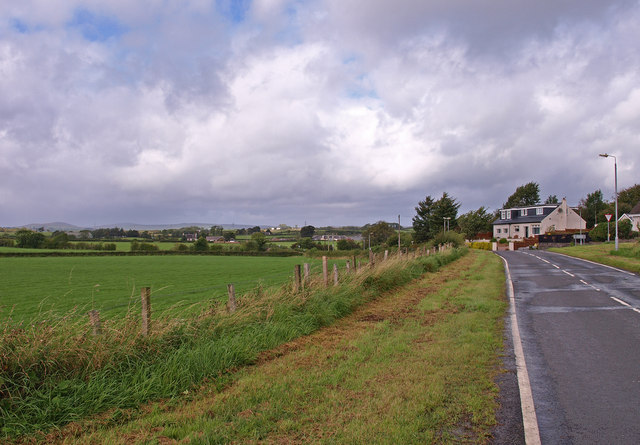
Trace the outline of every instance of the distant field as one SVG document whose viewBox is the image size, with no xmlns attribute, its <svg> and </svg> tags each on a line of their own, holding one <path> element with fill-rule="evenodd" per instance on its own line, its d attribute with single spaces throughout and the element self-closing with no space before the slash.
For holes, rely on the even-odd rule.
<svg viewBox="0 0 640 445">
<path fill-rule="evenodd" d="M 292 277 L 295 264 L 310 263 L 313 271 L 320 272 L 320 260 L 298 257 L 239 257 L 193 256 L 181 256 L 83 257 L 79 258 L 67 257 L 0 258 L 0 320 L 10 316 L 17 321 L 28 321 L 33 319 L 65 314 L 76 307 L 81 314 L 93 308 L 101 310 L 103 316 L 123 316 L 131 305 L 139 305 L 141 287 L 150 286 L 152 290 L 152 308 L 154 312 L 163 311 L 175 306 L 184 307 L 197 302 L 225 299 L 227 294 L 226 284 L 233 283 L 238 294 L 254 288 L 260 283 L 267 285 L 284 283 Z"/>
</svg>

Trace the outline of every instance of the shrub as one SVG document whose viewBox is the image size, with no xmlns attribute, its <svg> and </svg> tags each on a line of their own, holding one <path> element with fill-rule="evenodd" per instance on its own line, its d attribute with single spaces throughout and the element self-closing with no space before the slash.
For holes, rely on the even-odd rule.
<svg viewBox="0 0 640 445">
<path fill-rule="evenodd" d="M 505 238 L 500 238 L 500 240 L 498 242 L 501 244 L 507 244 L 508 242 L 509 241 Z"/>
<path fill-rule="evenodd" d="M 448 231 L 443 233 L 440 233 L 434 237 L 432 241 L 434 245 L 437 245 L 451 243 L 455 247 L 465 246 L 464 236 L 463 235 L 453 231 Z"/>
<path fill-rule="evenodd" d="M 485 242 L 472 242 L 470 246 L 471 248 L 483 250 L 492 250 L 491 243 Z"/>
<path fill-rule="evenodd" d="M 15 246 L 15 242 L 13 239 L 5 238 L 0 238 L 0 247 L 13 247 Z"/>
</svg>

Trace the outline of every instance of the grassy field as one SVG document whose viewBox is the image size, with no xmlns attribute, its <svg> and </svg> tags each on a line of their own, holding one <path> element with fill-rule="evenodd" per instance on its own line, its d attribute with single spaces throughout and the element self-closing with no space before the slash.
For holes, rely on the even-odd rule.
<svg viewBox="0 0 640 445">
<path fill-rule="evenodd" d="M 552 248 L 548 250 L 608 265 L 636 273 L 640 273 L 640 245 L 637 241 L 633 243 L 619 243 L 619 252 L 615 252 L 615 247 L 613 243 L 606 243 L 558 248 Z"/>
<path fill-rule="evenodd" d="M 247 365 L 257 364 L 282 344 L 310 334 L 325 326 L 329 326 L 367 302 L 372 302 L 419 277 L 463 256 L 467 251 L 463 249 L 418 259 L 396 258 L 344 275 L 339 286 L 324 286 L 321 280 L 314 280 L 295 294 L 290 287 L 275 287 L 256 290 L 238 299 L 238 310 L 230 314 L 220 302 L 198 316 L 179 319 L 157 319 L 149 336 L 141 335 L 139 316 L 106 322 L 101 336 L 88 335 L 86 321 L 71 322 L 63 320 L 53 325 L 41 324 L 3 331 L 0 346 L 0 390 L 4 397 L 0 398 L 0 431 L 5 442 L 24 434 L 50 430 L 101 413 L 115 423 L 121 423 L 143 402 L 168 398 L 176 399 L 200 391 L 203 387 L 223 389 Z M 456 311 L 463 310 L 463 306 L 475 312 L 489 310 L 485 304 L 467 301 L 475 299 L 474 294 L 462 293 Z M 459 291 L 455 287 L 438 306 L 422 309 L 426 318 L 434 310 L 451 313 L 449 299 Z M 461 339 L 466 345 L 469 336 L 465 334 Z M 471 328 L 475 331 L 482 326 L 474 323 Z M 428 290 L 419 290 L 418 295 L 424 296 Z M 465 280 L 476 280 L 475 275 Z"/>
<path fill-rule="evenodd" d="M 294 264 L 310 263 L 314 271 L 319 272 L 320 260 L 297 257 L 244 257 L 182 256 L 87 257 L 38 257 L 0 258 L 0 319 L 6 319 L 10 316 L 14 321 L 28 321 L 33 319 L 65 314 L 75 308 L 81 314 L 92 308 L 101 310 L 104 317 L 123 316 L 133 306 L 139 305 L 141 287 L 148 286 L 152 288 L 152 307 L 154 312 L 183 307 L 195 303 L 226 298 L 227 284 L 234 283 L 237 293 L 242 293 L 261 284 L 265 286 L 283 283 L 292 278 Z M 344 261 L 337 260 L 341 266 Z"/>
<path fill-rule="evenodd" d="M 503 267 L 498 257 L 487 252 L 471 251 L 468 255 L 436 273 L 428 274 L 404 289 L 384 294 L 334 325 L 270 351 L 259 358 L 257 366 L 239 369 L 224 386 L 205 385 L 181 398 L 156 402 L 135 410 L 119 410 L 98 420 L 75 424 L 49 436 L 51 440 L 67 443 L 181 443 L 202 444 L 225 443 L 417 443 L 489 443 L 497 405 L 497 388 L 494 382 L 502 346 L 502 320 L 505 309 Z"/>
</svg>

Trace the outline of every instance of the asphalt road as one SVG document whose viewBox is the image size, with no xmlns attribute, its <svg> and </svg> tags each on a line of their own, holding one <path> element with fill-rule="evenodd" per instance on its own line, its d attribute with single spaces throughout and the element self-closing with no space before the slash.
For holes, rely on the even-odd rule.
<svg viewBox="0 0 640 445">
<path fill-rule="evenodd" d="M 513 284 L 516 315 L 532 394 L 541 444 L 640 444 L 640 279 L 637 275 L 553 253 L 541 251 L 501 252 L 508 264 Z"/>
</svg>

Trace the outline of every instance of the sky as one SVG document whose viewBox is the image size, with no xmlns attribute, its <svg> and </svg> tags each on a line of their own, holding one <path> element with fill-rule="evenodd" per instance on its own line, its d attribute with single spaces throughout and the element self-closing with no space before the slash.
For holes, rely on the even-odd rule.
<svg viewBox="0 0 640 445">
<path fill-rule="evenodd" d="M 614 197 L 614 159 L 598 157 L 599 152 L 616 155 L 619 190 L 640 181 L 640 0 L 426 0 L 0 0 L 0 227 L 60 221 L 87 227 L 120 223 L 163 224 L 190 222 L 230 224 L 344 226 L 388 221 L 410 226 L 416 205 L 428 195 L 437 200 L 445 191 L 460 203 L 460 214 L 481 207 L 498 210 L 517 187 L 532 181 L 540 185 L 542 201 L 551 194 L 574 205 L 599 188 L 608 200 Z"/>
</svg>

